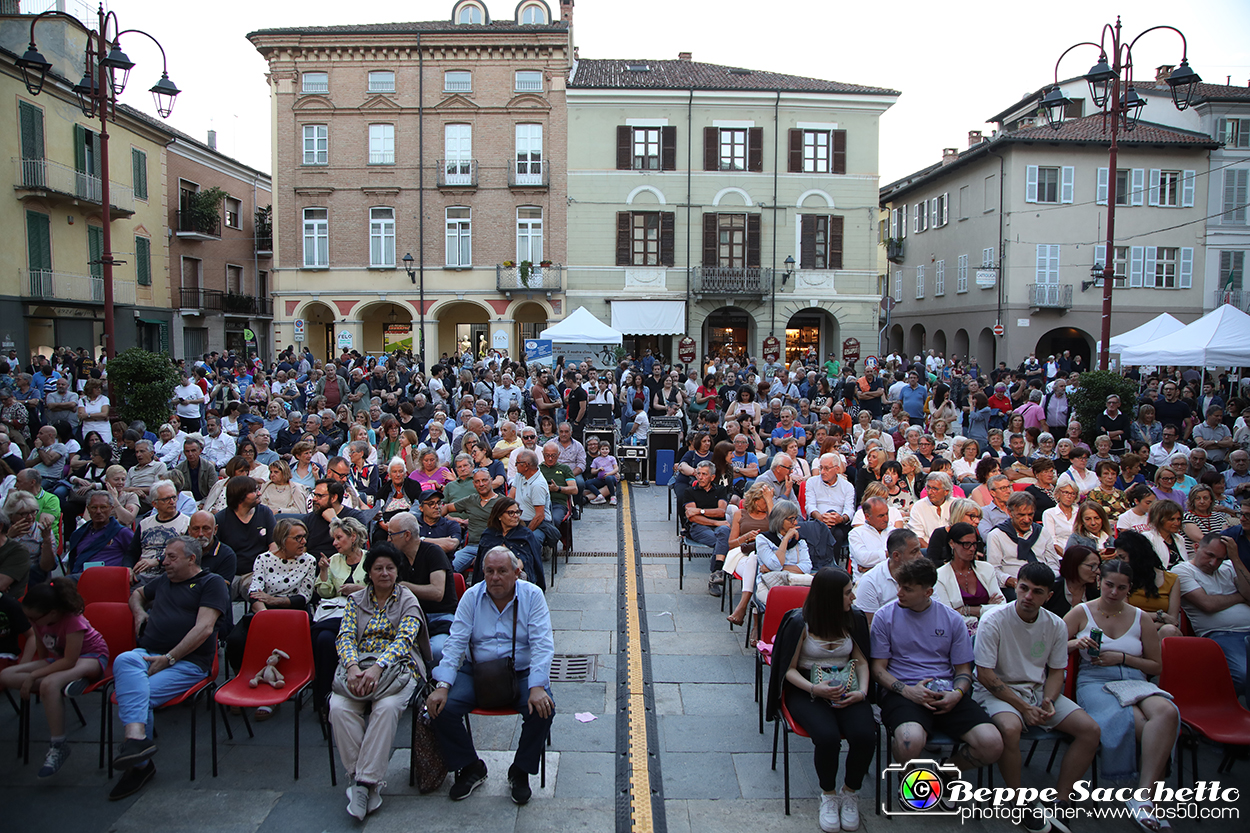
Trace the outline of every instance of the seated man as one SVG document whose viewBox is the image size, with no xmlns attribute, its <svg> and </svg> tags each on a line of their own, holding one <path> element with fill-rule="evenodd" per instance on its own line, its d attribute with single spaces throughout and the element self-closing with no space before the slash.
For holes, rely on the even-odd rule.
<svg viewBox="0 0 1250 833">
<path fill-rule="evenodd" d="M 918 536 L 909 529 L 895 529 L 890 532 L 886 539 L 887 557 L 860 577 L 855 586 L 855 598 L 852 606 L 865 613 L 870 624 L 877 611 L 896 600 L 899 590 L 898 577 L 903 565 L 923 557 Z"/>
<path fill-rule="evenodd" d="M 805 487 L 803 510 L 809 521 L 823 524 L 829 531 L 831 546 L 818 548 L 810 537 L 805 537 L 812 549 L 813 568 L 817 570 L 833 563 L 837 555 L 846 544 L 851 527 L 851 520 L 855 510 L 855 486 L 841 474 L 844 468 L 844 461 L 841 455 L 830 451 L 819 458 L 819 473 L 807 479 Z"/>
<path fill-rule="evenodd" d="M 149 495 L 154 511 L 140 521 L 137 535 L 133 538 L 126 563 L 132 570 L 132 583 L 146 584 L 162 575 L 163 570 L 158 557 L 164 551 L 166 543 L 175 537 L 185 535 L 189 524 L 189 516 L 178 512 L 176 503 L 178 494 L 175 486 L 170 481 L 160 481 L 150 489 Z"/>
<path fill-rule="evenodd" d="M 462 527 L 455 519 L 442 515 L 442 508 L 444 501 L 444 494 L 442 490 L 434 489 L 420 495 L 420 503 L 413 507 L 410 513 L 416 518 L 418 525 L 418 533 L 422 540 L 440 548 L 450 557 L 460 546 L 462 539 Z"/>
<path fill-rule="evenodd" d="M 1069 806 L 1073 784 L 1091 765 L 1100 745 L 1100 727 L 1087 713 L 1062 694 L 1068 661 L 1068 634 L 1064 620 L 1043 607 L 1053 591 L 1056 575 L 1045 563 L 1031 561 L 1019 570 L 1015 601 L 991 611 L 980 620 L 974 650 L 978 674 L 973 699 L 985 709 L 1003 737 L 1003 752 L 997 764 L 1007 787 L 1021 789 L 1020 737 L 1029 727 L 1038 726 L 1068 734 L 1072 741 L 1062 760 L 1057 785 L 1060 806 Z M 1045 831 L 1054 808 L 1033 804 L 1026 813 L 1023 827 L 1030 831 Z"/>
<path fill-rule="evenodd" d="M 995 567 L 1000 586 L 1008 601 L 1013 600 L 1017 573 L 1024 564 L 1036 561 L 1044 562 L 1056 573 L 1059 567 L 1059 560 L 1054 547 L 1053 535 L 1041 523 L 1034 523 L 1034 502 L 1032 496 L 1026 492 L 1016 492 L 1006 501 L 1009 521 L 992 528 L 987 539 L 987 551 L 986 560 Z"/>
<path fill-rule="evenodd" d="M 475 563 L 478 552 L 478 543 L 487 526 L 488 519 L 495 504 L 501 496 L 493 490 L 490 472 L 484 468 L 479 468 L 473 472 L 473 483 L 475 491 L 472 495 L 454 503 L 444 503 L 444 512 L 467 512 L 468 521 L 465 530 L 465 545 L 455 551 L 452 562 L 454 571 L 462 572 Z"/>
<path fill-rule="evenodd" d="M 70 575 L 77 577 L 89 566 L 101 565 L 110 566 L 123 566 L 127 555 L 130 551 L 135 531 L 117 521 L 113 512 L 113 499 L 108 492 L 96 490 L 87 495 L 87 511 L 91 522 L 79 526 L 68 538 L 66 563 Z M 49 559 L 46 552 L 40 563 L 41 569 L 50 574 L 55 566 L 55 558 Z"/>
<path fill-rule="evenodd" d="M 57 486 L 62 477 L 69 453 L 64 443 L 59 441 L 56 428 L 51 425 L 44 425 L 38 432 L 32 444 L 32 449 L 26 460 L 31 469 L 40 475 L 45 489 L 52 490 Z"/>
<path fill-rule="evenodd" d="M 448 554 L 434 543 L 422 538 L 416 517 L 410 513 L 400 513 L 392 521 L 388 535 L 389 542 L 404 556 L 399 566 L 399 581 L 416 596 L 427 619 L 432 662 L 437 663 L 441 660 L 443 648 L 457 604 L 455 585 Z"/>
<path fill-rule="evenodd" d="M 519 579 L 522 564 L 509 550 L 497 546 L 483 557 L 484 580 L 467 590 L 457 608 L 440 664 L 431 672 L 437 684 L 426 702 L 447 768 L 457 773 L 449 794 L 452 800 L 463 800 L 488 777 L 485 763 L 478 757 L 463 718 L 476 707 L 474 665 L 510 656 L 514 659 L 517 698 L 513 705 L 523 720 L 518 748 L 508 772 L 512 801 L 521 806 L 530 799 L 529 775 L 537 773 L 554 712 L 549 680 L 554 648 L 550 614 L 542 591 L 535 585 Z"/>
<path fill-rule="evenodd" d="M 575 475 L 569 466 L 559 461 L 559 444 L 553 439 L 542 448 L 543 462 L 539 469 L 547 483 L 550 494 L 551 522 L 559 528 L 568 512 L 570 498 L 576 496 L 580 491 Z"/>
<path fill-rule="evenodd" d="M 929 540 L 937 529 L 949 526 L 951 482 L 948 476 L 936 471 L 926 477 L 926 495 L 912 505 L 908 519 L 908 526 L 920 539 L 922 549 L 927 548 Z"/>
<path fill-rule="evenodd" d="M 686 520 L 685 536 L 702 545 L 717 548 L 717 528 L 729 525 L 726 516 L 727 503 L 726 496 L 713 483 L 715 468 L 711 461 L 705 460 L 696 464 L 694 481 L 685 492 L 684 516 Z M 723 564 L 723 559 L 710 558 L 710 568 L 709 593 L 716 596 L 721 595 L 725 575 L 718 565 Z"/>
<path fill-rule="evenodd" d="M 1182 606 L 1197 636 L 1209 638 L 1218 643 L 1227 660 L 1237 695 L 1246 695 L 1248 639 L 1250 635 L 1250 571 L 1236 554 L 1236 543 L 1214 531 L 1204 536 L 1198 549 L 1188 561 L 1177 564 L 1171 570 L 1177 575 Z"/>
<path fill-rule="evenodd" d="M 998 760 L 1003 750 L 1003 738 L 982 707 L 971 698 L 973 647 L 962 617 L 950 608 L 931 599 L 937 576 L 934 564 L 926 558 L 918 558 L 903 565 L 897 576 L 898 599 L 882 607 L 871 620 L 871 674 L 883 692 L 880 699 L 882 721 L 890 734 L 895 762 L 903 764 L 923 755 L 929 736 L 936 730 L 963 742 L 948 761 L 961 770 L 989 765 Z"/>
<path fill-rule="evenodd" d="M 851 573 L 853 582 L 857 582 L 861 577 L 887 558 L 887 540 L 892 530 L 890 524 L 890 506 L 883 498 L 873 497 L 864 501 L 862 506 L 865 522 L 852 528 L 849 536 L 850 558 L 853 569 Z"/>
<path fill-rule="evenodd" d="M 516 456 L 517 475 L 513 482 L 515 499 L 522 510 L 521 520 L 538 538 L 541 546 L 554 549 L 560 542 L 560 533 L 551 520 L 552 495 L 547 480 L 539 470 L 538 455 L 529 448 L 523 448 Z M 534 431 L 527 428 L 527 434 Z M 533 438 L 526 441 L 532 443 Z"/>
<path fill-rule="evenodd" d="M 207 677 L 213 666 L 217 642 L 213 637 L 219 617 L 230 611 L 229 586 L 220 576 L 201 569 L 201 546 L 195 538 L 180 535 L 165 543 L 161 576 L 135 590 L 129 600 L 137 632 L 143 629 L 136 649 L 116 656 L 113 666 L 118 713 L 126 734 L 112 765 L 124 772 L 108 796 L 110 800 L 120 800 L 136 793 L 155 776 L 155 767 L 149 759 L 157 751 L 153 722 L 153 709 Z"/>
</svg>

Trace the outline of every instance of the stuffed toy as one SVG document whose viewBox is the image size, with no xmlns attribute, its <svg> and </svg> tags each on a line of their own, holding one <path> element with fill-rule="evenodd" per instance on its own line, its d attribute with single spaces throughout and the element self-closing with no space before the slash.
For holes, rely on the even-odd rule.
<svg viewBox="0 0 1250 833">
<path fill-rule="evenodd" d="M 284 677 L 277 667 L 280 660 L 289 659 L 289 655 L 276 647 L 266 661 L 265 665 L 249 682 L 249 688 L 257 688 L 260 683 L 264 682 L 276 689 L 282 689 L 285 685 Z"/>
</svg>

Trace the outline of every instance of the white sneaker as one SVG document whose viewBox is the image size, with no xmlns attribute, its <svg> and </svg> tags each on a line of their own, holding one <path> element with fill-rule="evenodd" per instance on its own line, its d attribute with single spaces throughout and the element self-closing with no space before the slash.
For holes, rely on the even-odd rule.
<svg viewBox="0 0 1250 833">
<path fill-rule="evenodd" d="M 594 505 L 602 505 L 606 503 L 606 499 L 600 494 L 596 494 L 596 496 L 590 500 L 590 503 Z"/>
<path fill-rule="evenodd" d="M 822 794 L 819 815 L 819 821 L 820 829 L 826 833 L 839 833 L 842 828 L 840 822 L 840 816 L 841 794 Z"/>
<path fill-rule="evenodd" d="M 367 814 L 368 800 L 368 788 L 362 784 L 353 784 L 347 788 L 347 794 L 349 801 L 346 809 L 350 815 L 360 821 L 364 820 Z"/>
<path fill-rule="evenodd" d="M 840 796 L 841 800 L 840 820 L 843 831 L 854 831 L 858 829 L 860 822 L 860 818 L 858 802 L 858 791 L 852 792 L 843 791 Z"/>
<path fill-rule="evenodd" d="M 367 812 L 372 813 L 382 806 L 381 784 L 373 784 L 368 787 Z"/>
</svg>

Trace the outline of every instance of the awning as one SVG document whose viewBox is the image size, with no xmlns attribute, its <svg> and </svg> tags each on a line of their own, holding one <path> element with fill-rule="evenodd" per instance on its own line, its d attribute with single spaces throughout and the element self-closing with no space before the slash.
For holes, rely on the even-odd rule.
<svg viewBox="0 0 1250 833">
<path fill-rule="evenodd" d="M 611 303 L 612 327 L 628 335 L 685 335 L 685 302 L 678 300 L 613 300 Z"/>
</svg>

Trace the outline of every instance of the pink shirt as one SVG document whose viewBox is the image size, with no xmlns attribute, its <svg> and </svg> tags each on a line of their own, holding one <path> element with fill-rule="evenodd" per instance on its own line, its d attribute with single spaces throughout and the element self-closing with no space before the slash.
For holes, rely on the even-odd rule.
<svg viewBox="0 0 1250 833">
<path fill-rule="evenodd" d="M 34 625 L 37 636 L 49 654 L 57 658 L 63 658 L 65 650 L 66 637 L 73 632 L 84 632 L 80 657 L 96 656 L 107 660 L 109 653 L 108 647 L 102 635 L 92 627 L 82 615 L 75 614 L 63 616 L 58 622 L 46 626 Z"/>
</svg>

